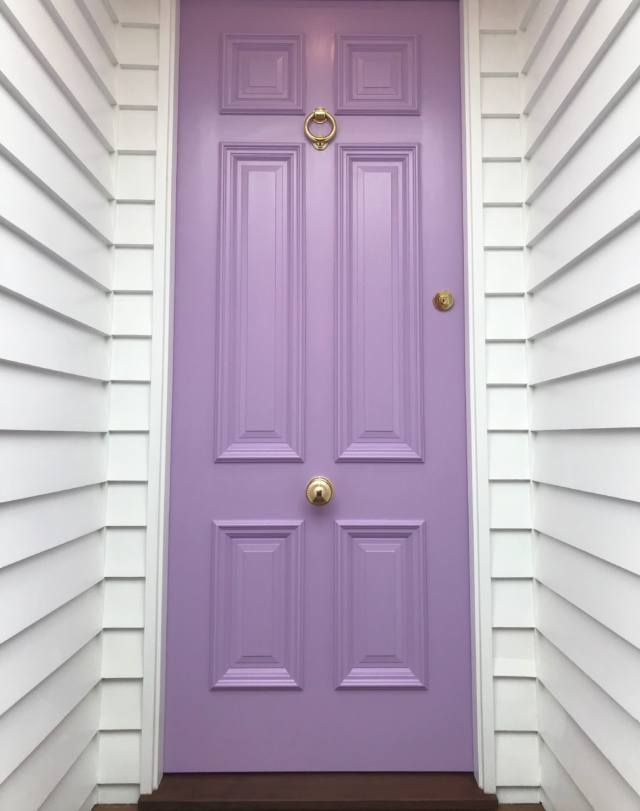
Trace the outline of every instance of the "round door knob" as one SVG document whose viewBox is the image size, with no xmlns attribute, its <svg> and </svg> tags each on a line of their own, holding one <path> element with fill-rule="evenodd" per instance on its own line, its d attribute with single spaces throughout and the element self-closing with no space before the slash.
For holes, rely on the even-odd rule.
<svg viewBox="0 0 640 811">
<path fill-rule="evenodd" d="M 333 487 L 330 481 L 326 477 L 318 476 L 311 479 L 308 483 L 306 489 L 306 497 L 311 504 L 318 506 L 322 506 L 328 503 L 331 499 L 333 495 Z"/>
<path fill-rule="evenodd" d="M 453 295 L 447 290 L 439 290 L 433 297 L 433 303 L 436 308 L 441 311 L 447 311 L 453 306 L 454 300 Z"/>
</svg>

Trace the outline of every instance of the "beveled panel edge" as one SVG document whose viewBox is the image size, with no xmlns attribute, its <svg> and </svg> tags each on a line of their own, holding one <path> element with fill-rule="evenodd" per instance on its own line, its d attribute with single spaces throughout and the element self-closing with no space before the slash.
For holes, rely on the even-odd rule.
<svg viewBox="0 0 640 811">
<path fill-rule="evenodd" d="M 420 50 L 421 46 L 419 35 L 384 35 L 376 36 L 340 34 L 336 34 L 335 41 L 335 51 L 334 86 L 336 110 L 336 114 L 343 115 L 402 115 L 419 116 L 421 112 Z M 413 100 L 405 105 L 397 104 L 393 107 L 393 100 L 386 103 L 390 106 L 367 106 L 367 101 L 349 101 L 344 98 L 343 89 L 343 81 L 345 66 L 345 53 L 342 47 L 350 40 L 364 43 L 368 41 L 379 43 L 394 41 L 412 43 L 413 58 L 409 66 L 410 78 L 413 84 Z"/>
<path fill-rule="evenodd" d="M 303 115 L 305 111 L 306 67 L 305 38 L 304 34 L 233 34 L 223 33 L 221 37 L 220 60 L 220 84 L 219 113 L 223 115 Z M 239 102 L 233 102 L 228 96 L 228 70 L 227 47 L 233 40 L 240 41 L 248 41 L 252 40 L 256 42 L 267 40 L 275 42 L 279 40 L 285 42 L 290 40 L 294 45 L 295 62 L 293 68 L 298 72 L 293 76 L 297 86 L 296 99 L 289 104 L 270 99 L 265 100 L 271 104 L 243 104 Z"/>
<path fill-rule="evenodd" d="M 214 408 L 214 462 L 273 461 L 304 462 L 305 402 L 305 274 L 304 143 L 271 143 L 221 142 L 219 149 L 220 174 L 218 199 L 219 207 L 216 301 L 217 318 L 216 375 L 216 388 Z M 249 158 L 276 157 L 291 158 L 295 169 L 291 192 L 294 197 L 290 219 L 292 231 L 289 242 L 292 254 L 290 271 L 294 289 L 289 299 L 293 318 L 292 328 L 290 370 L 293 377 L 287 389 L 290 395 L 289 412 L 292 422 L 289 427 L 290 442 L 280 440 L 244 442 L 229 441 L 223 425 L 223 414 L 228 405 L 223 403 L 224 387 L 223 355 L 225 348 L 225 320 L 222 316 L 222 308 L 229 295 L 229 280 L 223 271 L 225 252 L 228 248 L 225 238 L 228 220 L 234 216 L 223 204 L 228 195 L 230 157 L 237 156 Z"/>
<path fill-rule="evenodd" d="M 424 462 L 425 417 L 424 410 L 424 388 L 422 272 L 420 174 L 420 144 L 390 146 L 366 144 L 344 145 L 337 146 L 338 194 L 336 237 L 335 312 L 335 427 L 335 462 L 363 461 L 397 461 Z M 354 439 L 350 436 L 349 387 L 353 379 L 350 373 L 349 345 L 344 333 L 350 331 L 350 319 L 348 310 L 349 274 L 342 271 L 351 268 L 348 241 L 349 220 L 347 206 L 351 198 L 348 187 L 349 161 L 360 155 L 374 159 L 388 156 L 412 160 L 411 178 L 412 216 L 409 231 L 411 261 L 405 264 L 411 274 L 410 283 L 412 294 L 409 305 L 413 310 L 414 323 L 411 331 L 415 382 L 412 392 L 414 399 L 412 410 L 414 422 L 412 441 L 384 442 Z"/>
<path fill-rule="evenodd" d="M 335 657 L 335 690 L 364 689 L 428 689 L 426 575 L 426 522 L 422 520 L 381 520 L 359 521 L 354 520 L 335 520 L 335 553 Z M 351 667 L 346 646 L 353 641 L 345 609 L 352 608 L 352 602 L 347 597 L 346 587 L 351 584 L 351 568 L 345 560 L 345 551 L 341 542 L 346 538 L 355 539 L 360 532 L 366 538 L 378 537 L 389 540 L 393 531 L 400 534 L 396 536 L 407 540 L 417 532 L 418 556 L 425 579 L 418 581 L 422 611 L 420 627 L 417 632 L 420 640 L 420 659 L 415 667 L 377 668 Z M 418 567 L 412 567 L 414 576 Z"/>
<path fill-rule="evenodd" d="M 248 520 L 244 521 L 212 521 L 212 551 L 210 587 L 211 630 L 209 664 L 209 690 L 252 689 L 285 689 L 302 690 L 304 685 L 303 646 L 304 604 L 304 520 L 281 521 L 277 520 Z M 216 622 L 220 614 L 224 593 L 223 588 L 216 588 L 216 566 L 221 555 L 221 534 L 251 532 L 254 537 L 259 536 L 258 530 L 263 530 L 265 539 L 275 532 L 287 533 L 286 537 L 294 537 L 295 545 L 289 552 L 292 574 L 289 584 L 290 589 L 289 602 L 292 611 L 290 632 L 293 649 L 288 667 L 245 668 L 232 666 L 223 671 L 224 664 L 217 668 L 216 655 L 220 653 L 215 636 L 217 631 Z"/>
</svg>

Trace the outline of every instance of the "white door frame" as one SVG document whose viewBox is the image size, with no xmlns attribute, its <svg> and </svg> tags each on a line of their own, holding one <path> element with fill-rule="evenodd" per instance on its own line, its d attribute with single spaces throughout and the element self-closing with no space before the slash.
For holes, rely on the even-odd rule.
<svg viewBox="0 0 640 811">
<path fill-rule="evenodd" d="M 156 159 L 157 190 L 155 215 L 151 381 L 151 409 L 143 673 L 143 704 L 141 748 L 141 793 L 149 793 L 158 786 L 162 773 L 167 557 L 170 446 L 174 244 L 179 0 L 160 0 L 160 50 L 157 154 Z M 495 730 L 493 714 L 493 683 L 486 392 L 482 185 L 480 90 L 479 0 L 460 0 L 461 20 L 461 60 L 464 148 L 465 280 L 469 496 L 475 763 L 475 774 L 479 784 L 486 792 L 495 793 Z"/>
</svg>

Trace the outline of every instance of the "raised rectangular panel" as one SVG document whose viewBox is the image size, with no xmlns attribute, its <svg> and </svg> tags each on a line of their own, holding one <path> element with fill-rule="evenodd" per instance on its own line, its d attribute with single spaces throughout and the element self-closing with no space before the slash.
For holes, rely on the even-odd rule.
<svg viewBox="0 0 640 811">
<path fill-rule="evenodd" d="M 419 76 L 419 41 L 417 36 L 350 36 L 338 35 L 337 40 L 336 86 L 337 94 L 337 114 L 403 115 L 420 115 Z"/>
<path fill-rule="evenodd" d="M 211 689 L 302 688 L 303 670 L 302 632 L 303 628 L 303 522 L 256 521 L 241 523 L 215 522 L 214 527 L 214 560 L 212 576 L 212 596 Z"/>
<path fill-rule="evenodd" d="M 419 156 L 418 147 L 344 146 L 339 148 L 338 217 L 337 353 L 336 454 L 338 460 L 423 460 L 424 426 L 422 340 L 422 289 L 420 268 L 418 170 Z"/>
<path fill-rule="evenodd" d="M 218 313 L 219 333 L 217 364 L 216 460 L 261 460 L 301 461 L 303 453 L 304 349 L 304 299 L 302 171 L 302 147 L 298 145 L 222 145 L 222 167 Z"/>
<path fill-rule="evenodd" d="M 304 74 L 304 48 L 302 35 L 234 35 L 224 34 L 223 39 L 222 58 L 221 99 L 220 112 L 230 114 L 302 114 L 304 110 L 303 86 Z"/>
<path fill-rule="evenodd" d="M 426 536 L 424 522 L 361 522 L 337 521 L 336 526 L 336 688 L 423 688 L 427 687 L 426 670 Z"/>
</svg>

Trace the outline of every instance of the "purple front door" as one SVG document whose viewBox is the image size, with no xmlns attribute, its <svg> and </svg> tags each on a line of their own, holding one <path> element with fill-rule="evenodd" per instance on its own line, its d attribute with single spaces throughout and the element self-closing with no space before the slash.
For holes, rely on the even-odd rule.
<svg viewBox="0 0 640 811">
<path fill-rule="evenodd" d="M 295 771 L 471 771 L 472 743 L 464 357 L 459 30 L 457 3 L 350 0 L 182 0 L 179 102 L 177 235 L 165 746 L 167 772 Z M 322 106 L 337 118 L 337 135 L 321 152 L 304 135 L 304 116 Z M 306 500 L 306 484 L 318 474 L 332 481 L 334 496 L 319 507 Z M 456 297 L 452 310 L 439 313 L 430 300 L 443 287 Z"/>
</svg>

